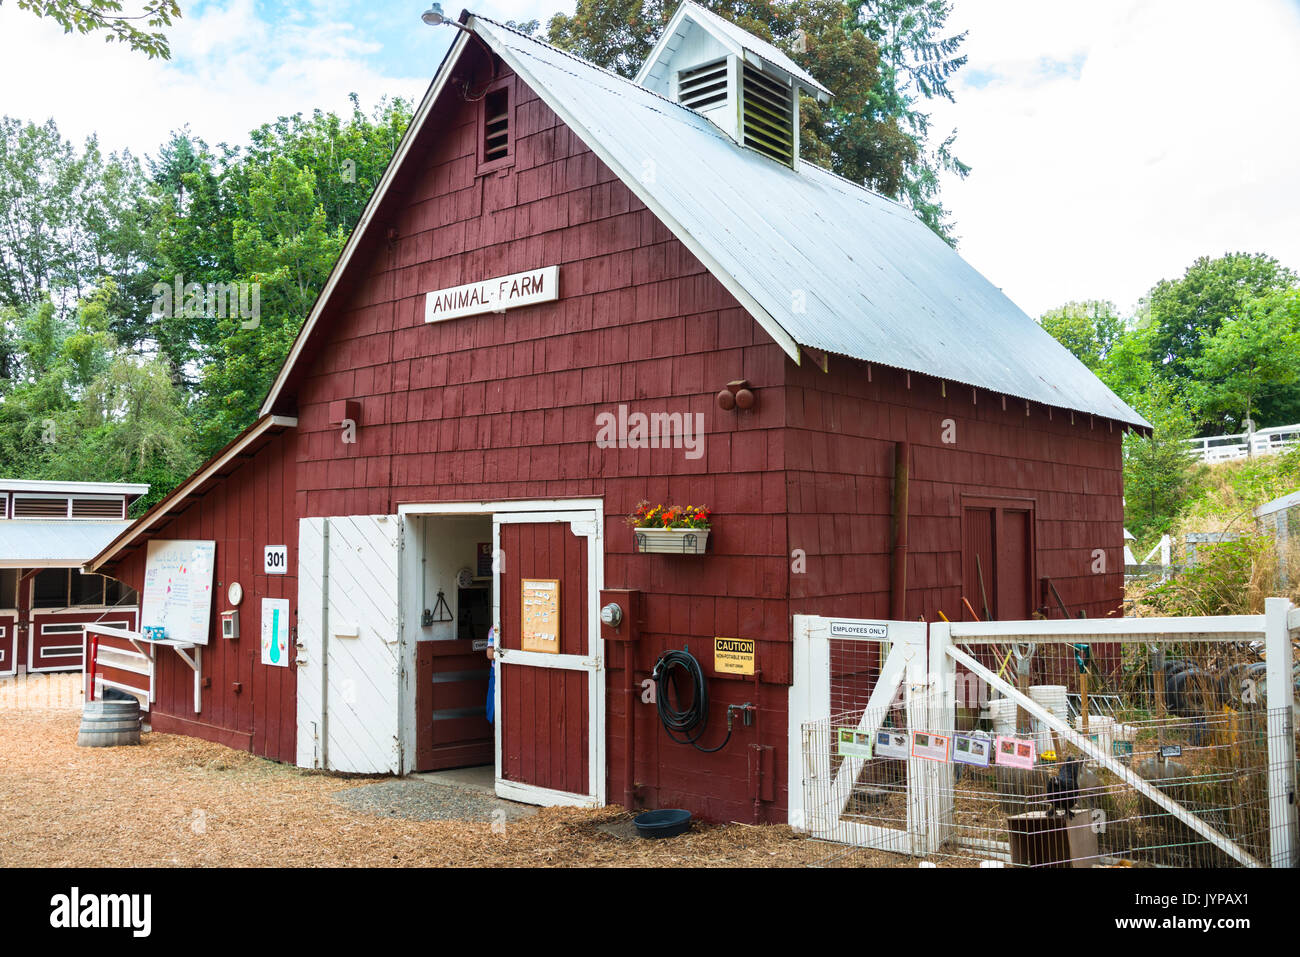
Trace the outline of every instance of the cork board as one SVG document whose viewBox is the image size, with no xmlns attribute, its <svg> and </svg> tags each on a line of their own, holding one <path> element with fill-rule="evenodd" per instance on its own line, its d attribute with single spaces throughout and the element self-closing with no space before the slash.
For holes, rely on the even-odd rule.
<svg viewBox="0 0 1300 957">
<path fill-rule="evenodd" d="M 560 628 L 560 580 L 521 579 L 521 649 L 525 651 L 558 654 L 560 646 L 559 636 Z"/>
</svg>

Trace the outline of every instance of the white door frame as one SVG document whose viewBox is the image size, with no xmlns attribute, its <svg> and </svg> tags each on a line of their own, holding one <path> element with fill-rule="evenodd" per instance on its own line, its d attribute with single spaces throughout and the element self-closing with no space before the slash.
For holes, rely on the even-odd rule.
<svg viewBox="0 0 1300 957">
<path fill-rule="evenodd" d="M 512 651 L 498 657 L 499 665 L 563 668 L 588 672 L 588 743 L 589 793 L 577 794 L 502 779 L 501 722 L 494 722 L 496 794 L 504 798 L 540 805 L 602 806 L 606 799 L 605 698 L 603 651 L 599 619 L 599 595 L 604 586 L 603 501 L 599 499 L 555 499 L 539 500 L 413 504 L 399 505 L 398 514 L 404 518 L 415 516 L 487 515 L 493 519 L 493 623 L 500 634 L 500 563 L 494 560 L 500 549 L 499 530 L 501 524 L 566 522 L 574 534 L 588 539 L 588 639 L 586 655 L 556 655 Z M 496 681 L 496 711 L 500 715 L 500 698 L 503 681 Z"/>
</svg>

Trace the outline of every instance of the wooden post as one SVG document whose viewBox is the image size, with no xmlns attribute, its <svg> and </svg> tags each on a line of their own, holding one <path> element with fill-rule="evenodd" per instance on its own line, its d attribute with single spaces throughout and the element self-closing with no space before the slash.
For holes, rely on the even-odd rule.
<svg viewBox="0 0 1300 957">
<path fill-rule="evenodd" d="M 901 441 L 896 443 L 893 495 L 893 514 L 892 518 L 893 550 L 891 573 L 891 618 L 897 621 L 906 620 L 906 576 L 907 572 L 910 442 Z"/>
</svg>

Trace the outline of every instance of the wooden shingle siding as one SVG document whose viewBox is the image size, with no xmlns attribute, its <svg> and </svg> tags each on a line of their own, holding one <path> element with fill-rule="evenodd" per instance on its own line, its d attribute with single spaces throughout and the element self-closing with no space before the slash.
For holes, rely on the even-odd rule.
<svg viewBox="0 0 1300 957">
<path fill-rule="evenodd" d="M 789 491 L 790 548 L 803 548 L 808 555 L 808 574 L 791 576 L 790 612 L 888 618 L 894 443 L 912 442 L 907 618 L 937 620 L 940 610 L 953 619 L 964 618 L 962 595 L 983 615 L 980 598 L 963 580 L 975 581 L 974 558 L 963 550 L 961 516 L 963 496 L 1034 502 L 1037 578 L 1050 577 L 1073 613 L 1083 610 L 1092 618 L 1114 613 L 1122 596 L 1122 432 L 1104 420 L 1062 410 L 1031 405 L 1028 417 L 1022 400 L 1008 400 L 1004 412 L 1001 396 L 980 390 L 972 403 L 971 387 L 942 383 L 928 376 L 907 373 L 876 365 L 868 376 L 866 363 L 832 356 L 828 375 L 809 364 L 791 369 L 787 393 L 786 472 Z M 1105 573 L 1093 573 L 1094 548 L 1105 554 Z M 946 421 L 951 420 L 953 443 L 943 442 Z M 1035 608 L 1041 603 L 1036 582 L 1030 595 Z"/>
<path fill-rule="evenodd" d="M 213 490 L 194 500 L 185 511 L 151 531 L 156 538 L 215 540 L 217 544 L 209 643 L 203 650 L 203 674 L 211 683 L 203 692 L 201 713 L 195 715 L 193 673 L 173 650 L 158 649 L 155 702 L 149 715 L 154 730 L 191 734 L 285 762 L 295 761 L 296 706 L 294 668 L 268 667 L 260 663 L 260 606 L 262 598 L 289 598 L 292 623 L 296 624 L 297 523 L 294 507 L 296 453 L 292 430 L 269 443 Z M 230 640 L 221 638 L 219 611 L 228 607 L 225 590 L 231 581 L 240 581 L 246 595 L 239 607 L 240 639 Z M 146 548 L 144 539 L 117 563 L 115 575 L 138 590 L 142 588 Z M 263 549 L 266 544 L 286 544 L 290 552 L 289 575 L 264 575 Z"/>
</svg>

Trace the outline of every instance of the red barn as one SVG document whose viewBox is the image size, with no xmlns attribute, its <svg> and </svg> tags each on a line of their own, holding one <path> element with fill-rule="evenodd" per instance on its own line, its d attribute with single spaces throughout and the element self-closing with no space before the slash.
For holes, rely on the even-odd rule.
<svg viewBox="0 0 1300 957">
<path fill-rule="evenodd" d="M 963 595 L 998 618 L 1028 617 L 1049 578 L 1071 608 L 1102 616 L 1117 609 L 1123 591 L 1121 433 L 1147 424 L 905 208 L 798 158 L 798 94 L 826 98 L 826 91 L 776 48 L 684 3 L 634 83 L 470 13 L 263 405 L 262 418 L 90 562 L 141 591 L 149 624 L 149 547 L 168 542 L 215 543 L 210 590 L 220 612 L 239 612 L 239 637 L 225 639 L 214 615 L 174 654 L 156 649 L 151 726 L 225 742 L 278 760 L 345 771 L 394 772 L 496 763 L 499 794 L 533 802 L 686 807 L 709 819 L 785 820 L 792 615 L 803 613 L 902 619 L 961 614 Z M 661 655 L 676 648 L 699 659 L 710 702 L 700 747 L 715 748 L 736 716 L 728 745 L 709 754 L 669 737 L 643 689 Z M 640 502 L 709 507 L 710 534 L 678 533 L 666 547 L 624 525 Z M 487 721 L 487 630 L 500 634 L 494 724 Z"/>
</svg>

